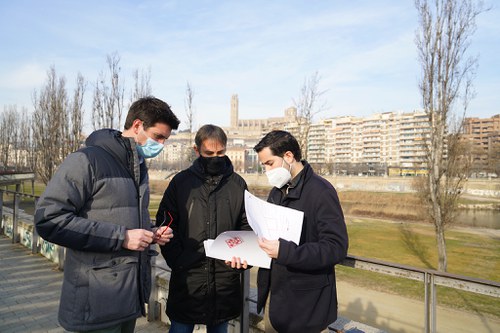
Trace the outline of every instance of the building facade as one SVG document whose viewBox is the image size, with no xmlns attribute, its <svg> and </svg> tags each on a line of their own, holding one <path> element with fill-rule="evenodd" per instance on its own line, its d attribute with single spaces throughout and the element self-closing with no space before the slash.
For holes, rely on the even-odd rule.
<svg viewBox="0 0 500 333">
<path fill-rule="evenodd" d="M 477 176 L 487 176 L 494 175 L 498 176 L 500 172 L 500 114 L 499 114 L 489 118 L 465 118 L 462 137 L 469 146 L 470 156 L 472 164 L 472 172 Z"/>
</svg>

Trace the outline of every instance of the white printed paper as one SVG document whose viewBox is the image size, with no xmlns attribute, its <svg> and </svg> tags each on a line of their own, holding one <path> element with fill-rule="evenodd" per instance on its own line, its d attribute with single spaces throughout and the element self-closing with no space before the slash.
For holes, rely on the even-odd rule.
<svg viewBox="0 0 500 333">
<path fill-rule="evenodd" d="M 276 240 L 280 238 L 299 244 L 302 228 L 304 212 L 270 203 L 258 198 L 245 190 L 245 207 L 247 219 L 253 230 L 257 233 L 258 237 L 265 238 L 269 240 Z"/>
<path fill-rule="evenodd" d="M 257 235 L 252 231 L 226 231 L 217 236 L 215 240 L 211 239 L 205 240 L 204 243 L 205 252 L 207 257 L 230 261 L 234 257 L 239 257 L 242 262 L 246 260 L 248 265 L 266 268 L 270 268 L 271 258 L 259 247 Z"/>
</svg>

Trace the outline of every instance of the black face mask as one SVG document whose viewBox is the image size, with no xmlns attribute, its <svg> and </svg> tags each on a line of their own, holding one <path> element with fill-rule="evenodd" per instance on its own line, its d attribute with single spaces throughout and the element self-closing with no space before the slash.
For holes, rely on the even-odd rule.
<svg viewBox="0 0 500 333">
<path fill-rule="evenodd" d="M 227 167 L 227 156 L 223 156 L 221 157 L 217 156 L 213 157 L 204 157 L 200 155 L 200 161 L 204 168 L 205 172 L 209 175 L 214 176 L 223 174 L 226 171 Z"/>
</svg>

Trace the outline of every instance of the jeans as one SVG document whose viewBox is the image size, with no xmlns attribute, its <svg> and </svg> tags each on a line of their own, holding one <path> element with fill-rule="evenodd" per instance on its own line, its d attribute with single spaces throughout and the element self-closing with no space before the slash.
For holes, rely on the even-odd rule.
<svg viewBox="0 0 500 333">
<path fill-rule="evenodd" d="M 171 320 L 171 325 L 169 331 L 169 333 L 192 333 L 194 329 L 195 324 L 186 324 L 178 322 Z M 228 326 L 228 322 L 224 322 L 216 325 L 208 326 L 207 327 L 207 333 L 227 333 Z"/>
</svg>

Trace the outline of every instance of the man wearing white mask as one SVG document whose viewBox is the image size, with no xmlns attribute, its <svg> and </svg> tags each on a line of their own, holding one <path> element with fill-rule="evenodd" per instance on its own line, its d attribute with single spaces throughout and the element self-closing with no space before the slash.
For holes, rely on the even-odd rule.
<svg viewBox="0 0 500 333">
<path fill-rule="evenodd" d="M 87 138 L 85 147 L 69 155 L 58 168 L 38 202 L 35 217 L 35 225 L 39 235 L 48 241 L 66 247 L 66 257 L 64 267 L 64 276 L 59 309 L 59 321 L 62 327 L 68 331 L 129 333 L 134 332 L 136 319 L 145 313 L 145 308 L 151 288 L 151 271 L 150 256 L 156 254 L 150 247 L 151 243 L 165 244 L 173 237 L 172 229 L 166 227 L 156 228 L 152 226 L 148 210 L 149 200 L 149 189 L 147 169 L 145 159 L 159 155 L 172 130 L 178 129 L 179 121 L 168 104 L 154 97 L 144 97 L 133 103 L 128 113 L 123 132 L 111 129 L 102 129 L 94 132 Z"/>
<path fill-rule="evenodd" d="M 316 333 L 320 332 L 337 319 L 337 308 L 336 287 L 334 266 L 346 258 L 348 246 L 348 237 L 342 209 L 335 189 L 329 182 L 317 175 L 306 161 L 301 161 L 301 150 L 297 141 L 289 132 L 276 130 L 269 133 L 254 147 L 260 161 L 264 166 L 269 182 L 273 187 L 268 198 L 268 202 L 302 211 L 304 216 L 301 238 L 299 244 L 282 239 L 276 240 L 259 239 L 259 245 L 272 259 L 271 269 L 259 269 L 257 282 L 258 288 L 258 299 L 257 306 L 259 313 L 270 297 L 266 312 L 274 329 L 281 333 L 297 333 L 301 332 Z M 274 331 L 266 329 L 266 333 Z"/>
</svg>

